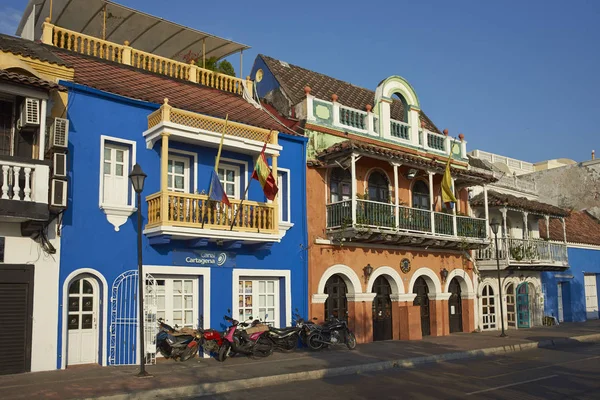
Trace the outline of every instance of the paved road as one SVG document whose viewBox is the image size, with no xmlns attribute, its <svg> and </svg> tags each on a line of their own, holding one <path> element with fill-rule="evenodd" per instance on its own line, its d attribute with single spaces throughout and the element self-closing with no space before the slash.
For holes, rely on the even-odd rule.
<svg viewBox="0 0 600 400">
<path fill-rule="evenodd" d="M 325 379 L 316 381 L 294 382 L 290 384 L 229 393 L 209 398 L 221 400 L 310 399 L 343 399 L 348 400 L 371 399 L 417 399 L 421 400 L 436 399 L 504 399 L 517 400 L 542 399 L 546 400 L 561 399 L 600 399 L 600 343 L 593 343 L 552 349 L 539 349 L 514 353 L 506 356 L 456 362 L 446 362 L 414 369 L 402 369 Z"/>
</svg>

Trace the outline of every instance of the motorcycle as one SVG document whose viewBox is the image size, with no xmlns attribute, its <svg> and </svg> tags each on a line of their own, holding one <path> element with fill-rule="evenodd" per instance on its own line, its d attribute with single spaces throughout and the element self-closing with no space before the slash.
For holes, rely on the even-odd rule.
<svg viewBox="0 0 600 400">
<path fill-rule="evenodd" d="M 163 357 L 181 361 L 182 362 L 186 361 L 191 358 L 197 353 L 202 336 L 199 331 L 186 328 L 178 330 L 163 322 L 160 318 L 158 321 L 159 326 L 159 330 L 156 336 L 156 347 Z"/>
<path fill-rule="evenodd" d="M 312 350 L 319 350 L 325 346 L 334 345 L 346 345 L 351 350 L 355 349 L 357 344 L 355 334 L 349 329 L 346 321 L 331 317 L 326 323 L 320 326 L 316 325 L 313 330 L 306 339 L 308 347 Z"/>
<path fill-rule="evenodd" d="M 228 357 L 237 353 L 257 358 L 267 357 L 273 353 L 273 343 L 265 334 L 270 327 L 257 323 L 250 324 L 245 322 L 241 323 L 227 315 L 223 318 L 231 324 L 223 336 L 224 341 L 219 351 L 219 359 L 224 360 Z"/>
</svg>

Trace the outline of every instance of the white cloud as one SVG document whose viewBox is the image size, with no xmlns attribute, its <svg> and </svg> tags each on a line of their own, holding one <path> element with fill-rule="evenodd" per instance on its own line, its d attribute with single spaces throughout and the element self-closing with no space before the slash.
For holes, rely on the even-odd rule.
<svg viewBox="0 0 600 400">
<path fill-rule="evenodd" d="M 13 8 L 8 7 L 6 8 L 0 8 L 0 32 L 5 34 L 14 35 L 21 19 L 22 12 Z"/>
</svg>

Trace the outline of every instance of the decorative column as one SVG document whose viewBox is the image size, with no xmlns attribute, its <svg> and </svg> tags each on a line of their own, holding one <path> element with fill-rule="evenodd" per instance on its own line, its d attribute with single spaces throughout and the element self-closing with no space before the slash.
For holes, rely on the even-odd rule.
<svg viewBox="0 0 600 400">
<path fill-rule="evenodd" d="M 430 219 L 431 229 L 432 233 L 435 233 L 435 212 L 434 207 L 433 209 L 435 203 L 434 194 L 434 190 L 433 186 L 434 184 L 433 180 L 434 172 L 430 171 L 428 171 L 429 190 L 430 202 Z"/>
<path fill-rule="evenodd" d="M 366 108 L 367 114 L 366 129 L 369 135 L 377 135 L 375 131 L 374 120 L 374 115 L 372 111 L 372 106 L 368 103 L 365 108 Z"/>
<path fill-rule="evenodd" d="M 563 228 L 563 232 L 564 242 L 566 245 L 567 241 L 566 224 L 565 218 L 563 217 L 561 217 L 561 221 Z"/>
<path fill-rule="evenodd" d="M 453 208 L 453 232 L 454 236 L 457 236 L 457 210 L 459 202 L 457 197 L 457 201 L 454 207 Z M 452 188 L 454 192 L 454 196 L 456 197 L 455 181 L 453 177 L 452 180 Z"/>
<path fill-rule="evenodd" d="M 430 330 L 431 336 L 442 336 L 449 335 L 449 326 L 448 301 L 452 293 L 433 293 L 428 295 L 430 302 L 429 301 L 430 315 Z"/>
<path fill-rule="evenodd" d="M 130 45 L 130 41 L 125 40 L 121 55 L 121 63 L 124 64 L 128 65 L 132 65 L 131 61 L 131 52 L 132 48 L 128 45 Z"/>
<path fill-rule="evenodd" d="M 41 36 L 42 43 L 49 45 L 52 45 L 53 33 L 53 26 L 50 22 L 51 18 L 47 16 L 43 24 L 42 37 Z"/>
<path fill-rule="evenodd" d="M 365 343 L 373 341 L 372 310 L 372 303 L 377 293 L 358 293 L 350 294 L 350 293 L 346 295 L 348 303 L 348 320 L 353 322 L 353 329 L 358 343 Z"/>
<path fill-rule="evenodd" d="M 356 224 L 357 204 L 356 194 L 357 192 L 356 169 L 356 160 L 357 156 L 354 152 L 351 156 L 351 202 L 352 222 L 353 228 Z"/>
<path fill-rule="evenodd" d="M 169 132 L 161 132 L 161 161 L 160 178 L 161 198 L 161 202 L 160 215 L 161 223 L 168 221 L 168 208 L 169 204 L 168 197 L 168 165 L 169 143 Z M 138 205 L 139 208 L 142 205 Z"/>
<path fill-rule="evenodd" d="M 550 237 L 550 235 L 549 228 L 550 230 L 549 222 L 550 218 L 547 214 L 545 217 L 546 233 L 546 237 L 549 241 Z"/>
<path fill-rule="evenodd" d="M 523 221 L 524 225 L 523 230 L 523 240 L 525 241 L 529 239 L 528 228 L 528 213 L 527 211 L 523 211 Z"/>
<path fill-rule="evenodd" d="M 398 330 L 398 338 L 401 340 L 418 340 L 422 339 L 420 307 L 413 304 L 416 294 L 412 293 L 407 294 L 394 294 L 390 295 L 392 303 L 392 322 L 395 326 L 392 332 L 396 332 L 396 326 Z M 395 333 L 393 338 L 396 339 Z M 398 310 L 394 313 L 394 309 Z"/>
<path fill-rule="evenodd" d="M 488 196 L 487 185 L 483 185 L 484 206 L 485 219 L 486 223 L 487 238 L 491 238 L 491 235 L 489 221 L 489 215 Z"/>
<path fill-rule="evenodd" d="M 395 211 L 395 225 L 396 229 L 399 229 L 399 212 L 400 214 L 399 207 L 399 189 L 398 180 L 399 182 L 398 175 L 398 167 L 402 164 L 396 163 L 391 163 L 393 167 L 394 175 L 394 189 Z"/>
<path fill-rule="evenodd" d="M 505 257 L 507 261 L 508 264 L 509 260 L 509 247 L 507 241 L 508 241 L 507 232 L 507 208 L 503 206 L 500 210 L 500 211 L 502 215 L 503 223 L 503 231 L 502 240 L 504 248 L 505 253 L 506 251 Z"/>
<path fill-rule="evenodd" d="M 40 120 L 39 139 L 39 143 L 38 156 L 39 160 L 45 160 L 45 146 L 46 134 L 47 128 L 46 130 L 47 107 L 47 100 L 43 99 L 40 105 L 41 108 L 40 113 Z"/>
<path fill-rule="evenodd" d="M 332 102 L 333 124 L 335 126 L 339 126 L 340 124 L 340 106 L 338 102 L 337 103 L 338 98 L 337 94 L 332 94 L 331 98 Z"/>
<path fill-rule="evenodd" d="M 314 113 L 314 106 L 313 104 L 314 100 L 314 96 L 310 94 L 312 89 L 308 86 L 304 86 L 304 90 L 306 97 L 306 117 L 307 121 L 313 121 L 315 120 Z"/>
<path fill-rule="evenodd" d="M 420 109 L 416 107 L 411 105 L 409 108 L 408 118 L 408 122 L 410 126 L 410 134 L 409 138 L 413 146 L 418 147 L 419 145 L 419 137 L 420 117 Z"/>
<path fill-rule="evenodd" d="M 277 229 L 280 221 L 279 216 L 279 191 L 275 196 L 273 203 L 274 208 L 273 209 L 274 214 L 272 220 L 274 223 L 272 229 Z M 271 155 L 271 164 L 272 174 L 274 178 L 276 183 L 278 182 L 278 155 Z"/>
</svg>

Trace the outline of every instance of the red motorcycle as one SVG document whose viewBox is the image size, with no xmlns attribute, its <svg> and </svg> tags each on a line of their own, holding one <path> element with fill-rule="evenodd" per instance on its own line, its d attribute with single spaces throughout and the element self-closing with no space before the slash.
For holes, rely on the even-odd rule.
<svg viewBox="0 0 600 400">
<path fill-rule="evenodd" d="M 205 353 L 211 354 L 215 354 L 218 361 L 225 361 L 221 356 L 221 351 L 224 341 L 222 335 L 217 331 L 213 329 L 201 329 L 193 330 L 189 328 L 184 328 L 178 330 L 166 324 L 161 320 L 159 320 L 159 331 L 156 337 L 156 347 L 165 358 L 171 358 L 176 360 L 185 361 L 193 357 L 201 346 Z"/>
</svg>

